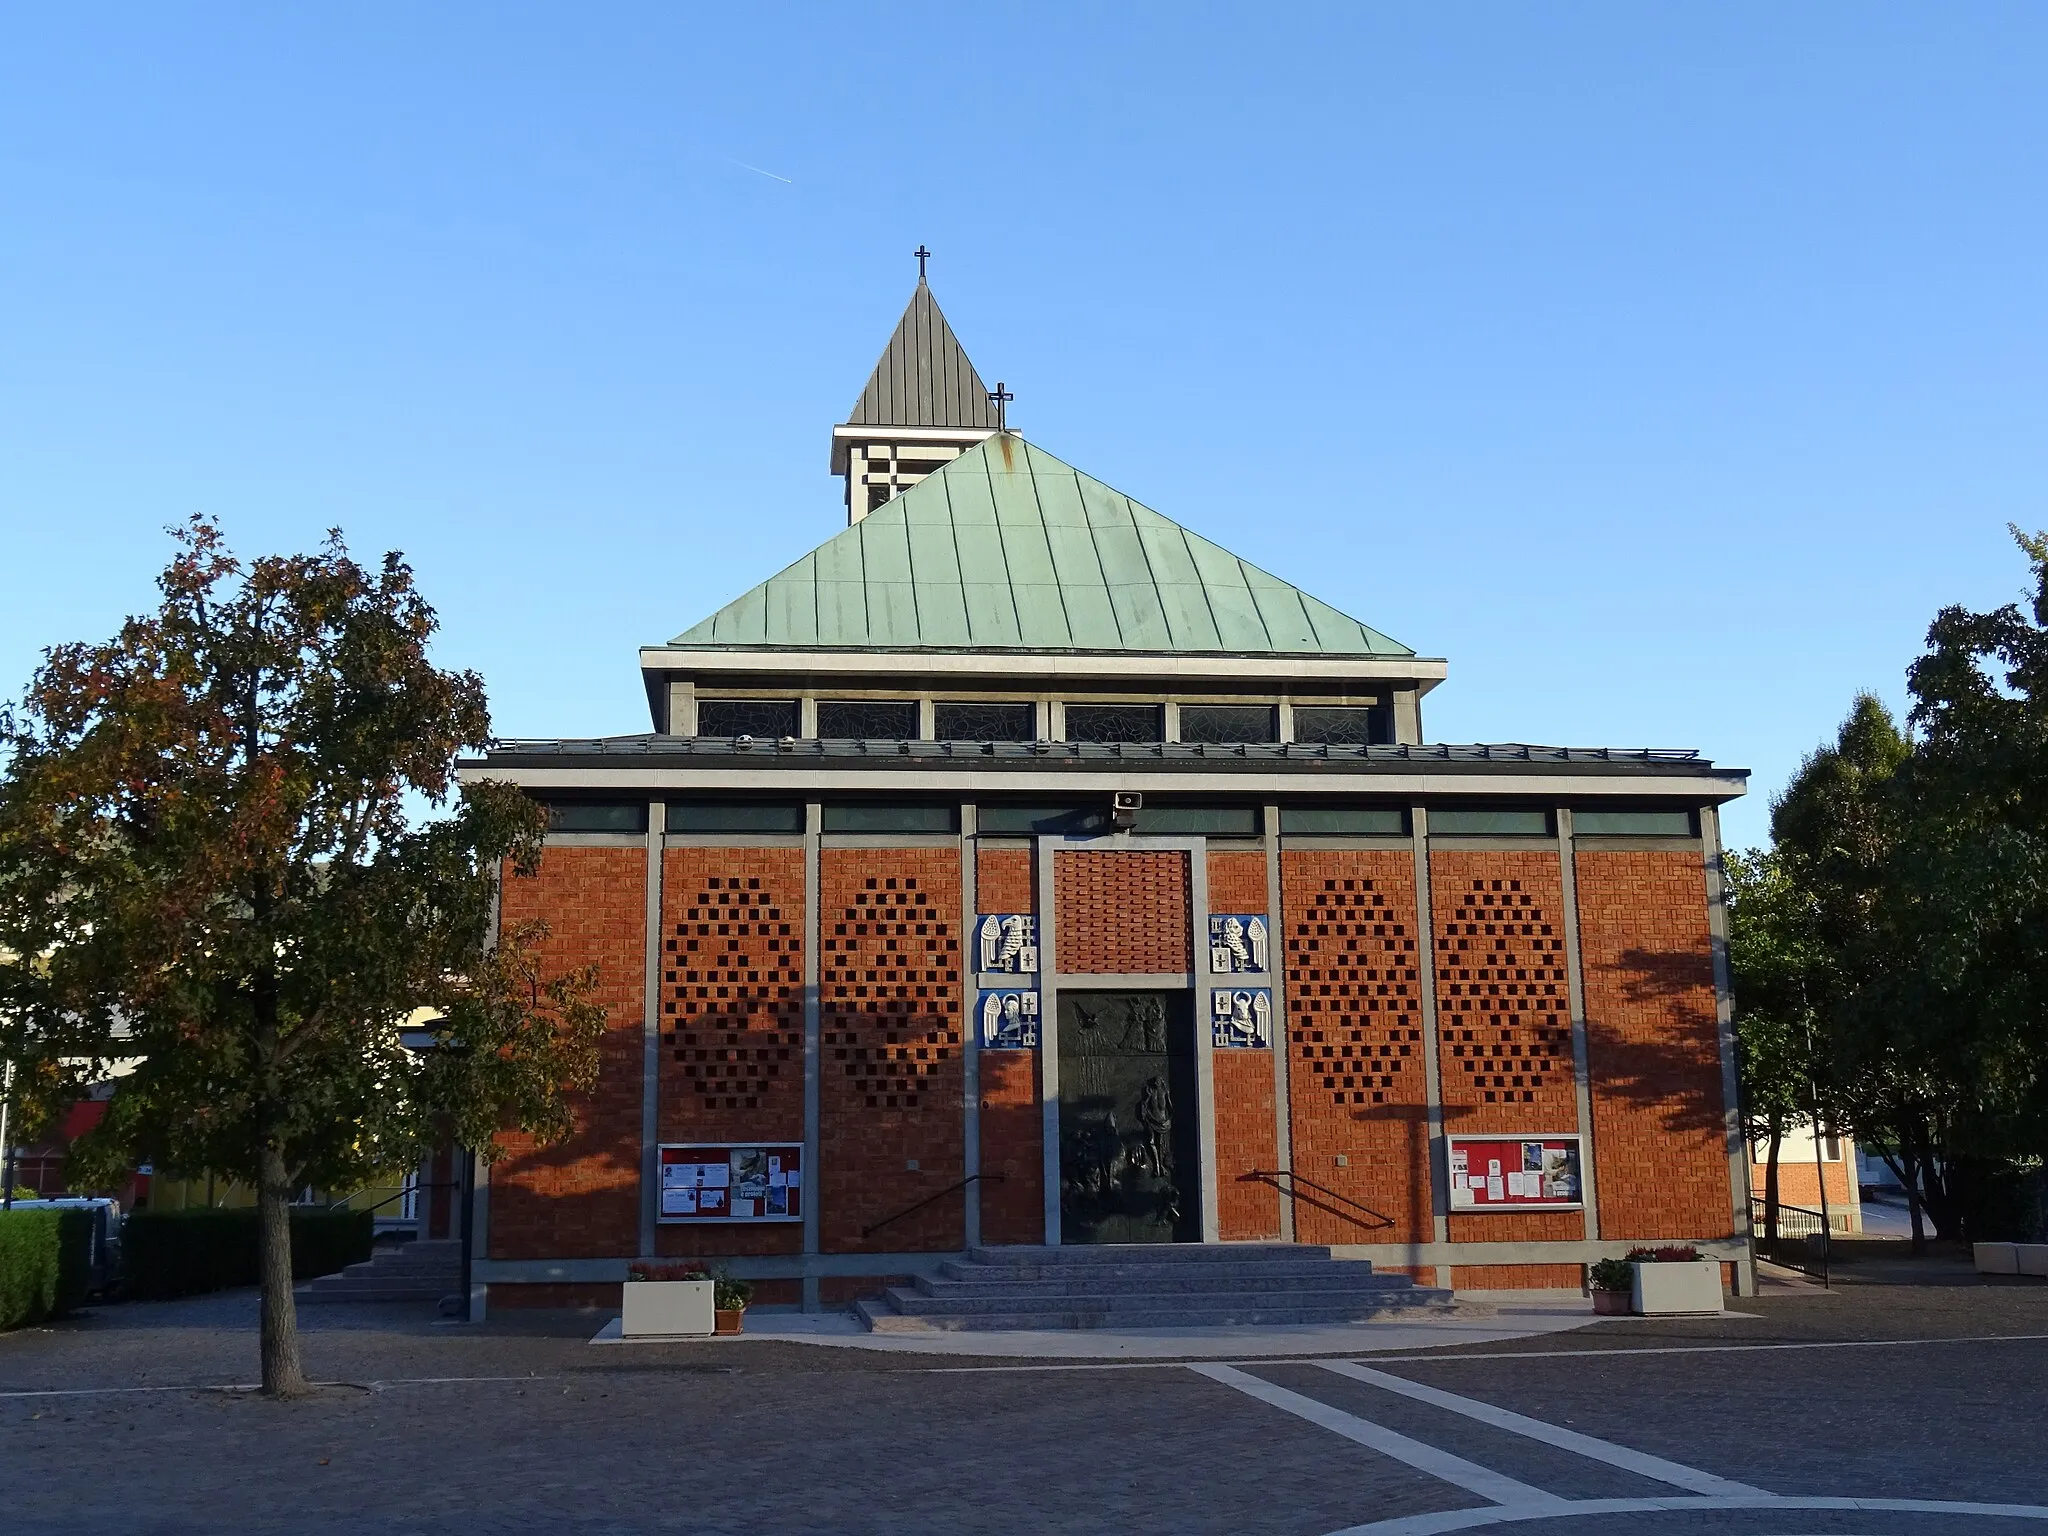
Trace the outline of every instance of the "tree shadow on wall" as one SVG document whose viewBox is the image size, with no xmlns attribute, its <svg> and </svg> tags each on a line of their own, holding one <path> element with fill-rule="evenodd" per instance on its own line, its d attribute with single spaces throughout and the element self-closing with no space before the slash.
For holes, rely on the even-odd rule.
<svg viewBox="0 0 2048 1536">
<path fill-rule="evenodd" d="M 1596 1017 L 1589 1006 L 1586 1029 L 1589 1066 L 1596 1094 L 1655 1114 L 1666 1131 L 1724 1133 L 1726 1121 L 1712 962 L 1707 955 L 1633 949 L 1599 969 L 1618 979 L 1621 996 L 1641 1021 L 1649 1014 L 1658 1033 L 1654 1039 L 1633 1039 Z"/>
</svg>

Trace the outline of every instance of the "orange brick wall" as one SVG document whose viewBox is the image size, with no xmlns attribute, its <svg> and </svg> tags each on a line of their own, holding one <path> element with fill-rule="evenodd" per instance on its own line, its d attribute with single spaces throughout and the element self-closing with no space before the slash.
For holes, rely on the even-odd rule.
<svg viewBox="0 0 2048 1536">
<path fill-rule="evenodd" d="M 1000 1050 L 979 1052 L 981 1168 L 987 1174 L 1001 1174 L 1001 1182 L 986 1178 L 980 1185 L 982 1240 L 989 1244 L 1036 1244 L 1044 1242 L 1043 1125 L 1036 1051 Z"/>
<path fill-rule="evenodd" d="M 534 876 L 506 875 L 501 906 L 504 927 L 541 918 L 551 930 L 538 948 L 548 975 L 591 963 L 598 967 L 597 1000 L 608 1010 L 594 1089 L 572 1097 L 575 1128 L 565 1140 L 537 1148 L 524 1133 L 508 1132 L 498 1138 L 505 1155 L 490 1171 L 489 1252 L 494 1258 L 628 1256 L 638 1253 L 646 878 L 646 853 L 642 847 L 549 847 Z"/>
<path fill-rule="evenodd" d="M 1313 1244 L 1428 1240 L 1433 1233 L 1420 968 L 1413 858 L 1405 851 L 1299 850 L 1282 853 L 1282 905 L 1293 1166 L 1297 1173 L 1376 1213 L 1376 1221 L 1338 1200 L 1315 1203 L 1312 1191 L 1296 1203 L 1296 1239 Z"/>
<path fill-rule="evenodd" d="M 1584 1269 L 1578 1264 L 1527 1264 L 1523 1265 L 1460 1265 L 1452 1267 L 1452 1286 L 1458 1290 L 1481 1289 L 1583 1288 Z"/>
<path fill-rule="evenodd" d="M 1265 853 L 1257 851 L 1209 852 L 1207 856 L 1208 905 L 1210 913 L 1253 913 L 1268 914 L 1267 866 Z M 1199 914 L 1203 927 L 1203 941 L 1206 945 L 1206 914 Z"/>
<path fill-rule="evenodd" d="M 661 1022 L 658 1135 L 665 1142 L 803 1141 L 803 1015 L 804 871 L 802 849 L 686 847 L 664 851 L 661 953 Z M 658 1226 L 655 1251 L 663 1256 L 801 1253 L 801 1224 Z"/>
<path fill-rule="evenodd" d="M 1603 1239 L 1697 1238 L 1730 1235 L 1733 1220 L 1703 863 L 1698 852 L 1676 851 L 1581 852 L 1576 865 L 1592 1091 L 1597 1185 Z"/>
<path fill-rule="evenodd" d="M 1213 1052 L 1212 1067 L 1215 1108 L 1214 1139 L 1218 1188 L 1218 1226 L 1222 1240 L 1277 1239 L 1280 1234 L 1280 1195 L 1272 1183 L 1246 1179 L 1253 1170 L 1273 1170 L 1276 1165 L 1276 1122 L 1273 1060 L 1269 1050 L 1226 1049 Z"/>
<path fill-rule="evenodd" d="M 964 1200 L 951 1195 L 866 1237 L 862 1230 L 961 1180 L 964 1169 L 962 921 L 960 855 L 955 848 L 882 849 L 824 849 L 820 870 L 822 1059 L 821 1164 L 812 1184 L 820 1199 L 821 1245 L 825 1252 L 956 1249 L 963 1245 Z"/>
<path fill-rule="evenodd" d="M 1557 855 L 1548 851 L 1459 850 L 1438 844 L 1431 847 L 1431 887 L 1435 940 L 1440 1047 L 1439 1066 L 1446 1134 L 1572 1133 L 1577 1123 L 1561 869 Z M 1453 1241 L 1576 1240 L 1585 1234 L 1581 1212 L 1452 1214 L 1449 1233 Z"/>
<path fill-rule="evenodd" d="M 1032 851 L 1025 847 L 980 848 L 977 855 L 977 908 L 982 913 L 1036 912 Z"/>
<path fill-rule="evenodd" d="M 1058 970 L 1068 974 L 1188 972 L 1192 969 L 1189 926 L 1189 856 L 1183 852 L 1092 851 L 1055 851 L 1056 913 Z"/>
</svg>

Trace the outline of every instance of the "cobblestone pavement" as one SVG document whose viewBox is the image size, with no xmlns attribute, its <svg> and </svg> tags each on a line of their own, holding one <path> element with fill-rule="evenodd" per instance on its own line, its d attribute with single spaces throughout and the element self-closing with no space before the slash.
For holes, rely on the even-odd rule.
<svg viewBox="0 0 2048 1536">
<path fill-rule="evenodd" d="M 1366 1526 L 1387 1536 L 1451 1529 L 1809 1536 L 2044 1530 L 2048 1524 L 1950 1505 L 2048 1506 L 2048 1286 L 2013 1282 L 1941 1287 L 1865 1286 L 1740 1302 L 1745 1317 L 1617 1322 L 1546 1338 L 1336 1362 L 1032 1367 L 754 1342 L 602 1349 L 585 1344 L 595 1320 L 536 1318 L 480 1329 L 439 1325 L 423 1307 L 307 1308 L 305 1350 L 312 1375 L 348 1385 L 292 1405 L 216 1388 L 254 1378 L 253 1296 L 105 1308 L 64 1325 L 0 1336 L 0 1529 L 14 1536 L 66 1533 L 611 1532 L 1333 1532 Z M 1868 1507 L 1868 1501 L 1937 1503 L 1943 1508 Z"/>
</svg>

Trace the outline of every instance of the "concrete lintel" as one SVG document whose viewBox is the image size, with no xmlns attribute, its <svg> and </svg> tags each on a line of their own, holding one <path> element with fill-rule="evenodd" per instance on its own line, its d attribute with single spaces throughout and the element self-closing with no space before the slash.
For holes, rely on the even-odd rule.
<svg viewBox="0 0 2048 1536">
<path fill-rule="evenodd" d="M 1589 1264 L 1607 1258 L 1620 1258 L 1636 1247 L 1684 1245 L 1696 1248 L 1702 1257 L 1740 1264 L 1750 1260 L 1748 1241 L 1742 1238 L 1639 1238 L 1627 1240 L 1391 1243 L 1330 1245 L 1332 1254 L 1349 1259 L 1366 1259 L 1383 1267 L 1538 1264 Z"/>
<path fill-rule="evenodd" d="M 1738 798 L 1743 785 L 1720 773 L 1654 774 L 1630 772 L 1576 773 L 1567 765 L 1467 762 L 1430 769 L 1394 768 L 1365 761 L 1300 761 L 1298 772 L 1236 771 L 1233 759 L 1193 760 L 1180 770 L 1107 760 L 1073 759 L 1071 768 L 1010 767 L 1011 760 L 988 759 L 985 767 L 937 766 L 927 760 L 903 766 L 897 759 L 792 757 L 763 753 L 759 766 L 700 766 L 687 757 L 550 766 L 467 763 L 457 769 L 461 782 L 500 781 L 536 791 L 613 791 L 642 794 L 744 791 L 789 798 L 828 793 L 858 799 L 898 793 L 969 797 L 991 794 L 1074 796 L 1129 790 L 1162 795 L 1365 798 L 1411 803 L 1416 797 L 1498 799 L 1507 783 L 1516 795 L 1638 801 L 1648 798 L 1706 804 Z M 1459 837 L 1460 847 L 1555 847 L 1551 839 Z M 588 838 L 633 846 L 638 834 L 559 834 L 550 841 Z"/>
</svg>

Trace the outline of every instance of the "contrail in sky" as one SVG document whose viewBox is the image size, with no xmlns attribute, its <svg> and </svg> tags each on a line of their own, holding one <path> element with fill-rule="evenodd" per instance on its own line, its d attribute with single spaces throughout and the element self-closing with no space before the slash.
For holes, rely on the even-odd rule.
<svg viewBox="0 0 2048 1536">
<path fill-rule="evenodd" d="M 785 184 L 794 184 L 791 178 L 788 178 L 727 156 L 728 162 L 732 164 Z"/>
</svg>

